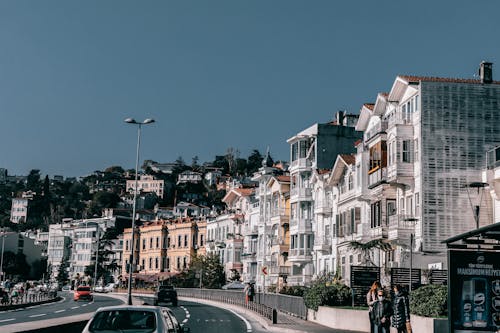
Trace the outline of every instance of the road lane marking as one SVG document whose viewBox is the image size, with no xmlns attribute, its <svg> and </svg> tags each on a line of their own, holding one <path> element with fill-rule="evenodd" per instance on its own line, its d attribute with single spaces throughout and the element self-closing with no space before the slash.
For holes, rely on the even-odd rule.
<svg viewBox="0 0 500 333">
<path fill-rule="evenodd" d="M 247 333 L 248 333 L 252 332 L 252 328 L 250 324 L 247 319 L 242 316 L 234 311 L 230 309 L 226 309 L 238 317 L 242 320 L 243 320 L 246 325 L 247 329 Z"/>
<path fill-rule="evenodd" d="M 82 307 L 84 307 L 88 305 L 89 304 L 83 304 Z"/>
<path fill-rule="evenodd" d="M 15 320 L 15 318 L 12 318 L 8 319 L 0 320 L 0 322 L 4 322 L 11 321 Z"/>
<path fill-rule="evenodd" d="M 47 315 L 45 314 L 36 314 L 38 315 L 34 315 L 28 316 L 31 318 L 43 316 Z"/>
<path fill-rule="evenodd" d="M 71 307 L 71 309 L 76 309 L 80 307 L 78 306 L 74 306 L 76 307 Z"/>
<path fill-rule="evenodd" d="M 55 313 L 59 313 L 67 311 L 63 309 L 64 310 L 60 310 L 53 312 Z"/>
</svg>

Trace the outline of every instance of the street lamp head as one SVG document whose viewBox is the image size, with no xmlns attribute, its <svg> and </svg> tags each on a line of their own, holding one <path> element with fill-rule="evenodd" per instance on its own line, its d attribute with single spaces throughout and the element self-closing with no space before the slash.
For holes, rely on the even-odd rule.
<svg viewBox="0 0 500 333">
<path fill-rule="evenodd" d="M 147 124 L 154 123 L 155 121 L 154 119 L 148 118 L 144 120 L 142 124 Z"/>
<path fill-rule="evenodd" d="M 130 118 L 126 118 L 124 121 L 127 123 L 133 124 L 137 124 L 138 123 L 134 120 L 136 119 Z"/>
</svg>

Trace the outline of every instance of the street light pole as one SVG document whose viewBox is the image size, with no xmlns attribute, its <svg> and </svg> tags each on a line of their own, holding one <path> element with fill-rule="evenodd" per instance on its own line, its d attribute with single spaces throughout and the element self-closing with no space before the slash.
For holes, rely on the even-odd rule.
<svg viewBox="0 0 500 333">
<path fill-rule="evenodd" d="M 94 290 L 97 285 L 97 281 L 98 265 L 98 258 L 100 241 L 99 232 L 99 226 L 97 223 L 96 228 L 97 244 L 95 258 L 95 265 L 94 284 Z"/>
<path fill-rule="evenodd" d="M 5 226 L 2 226 L 2 235 L 1 233 L 2 241 L 2 248 L 1 253 L 0 266 L 1 280 L 3 283 L 4 279 L 4 274 L 5 276 L 3 269 L 4 250 L 5 240 Z"/>
<path fill-rule="evenodd" d="M 137 139 L 136 157 L 135 172 L 135 180 L 133 202 L 132 222 L 131 243 L 131 251 L 129 264 L 128 289 L 127 296 L 128 294 L 128 305 L 132 305 L 132 295 L 131 291 L 132 287 L 132 275 L 134 263 L 135 242 L 134 241 L 135 228 L 136 210 L 137 191 L 138 185 L 138 165 L 139 161 L 140 139 L 141 129 L 142 125 L 154 123 L 155 121 L 149 118 L 144 120 L 143 122 L 137 122 L 132 118 L 128 118 L 124 120 L 126 123 L 133 124 L 138 126 Z"/>
</svg>

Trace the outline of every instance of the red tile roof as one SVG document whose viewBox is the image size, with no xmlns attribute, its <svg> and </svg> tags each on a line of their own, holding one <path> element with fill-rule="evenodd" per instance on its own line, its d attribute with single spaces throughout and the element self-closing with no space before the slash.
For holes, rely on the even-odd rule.
<svg viewBox="0 0 500 333">
<path fill-rule="evenodd" d="M 342 154 L 341 157 L 346 163 L 350 165 L 355 164 L 355 157 L 354 155 L 350 155 Z"/>
<path fill-rule="evenodd" d="M 278 181 L 283 182 L 290 182 L 290 176 L 282 175 L 276 177 Z"/>
<path fill-rule="evenodd" d="M 370 103 L 367 103 L 363 104 L 363 105 L 370 110 L 373 110 L 374 109 L 374 105 L 376 104 Z"/>
<path fill-rule="evenodd" d="M 252 194 L 253 194 L 254 190 L 253 188 L 236 188 L 233 190 L 237 192 L 241 195 L 244 196 L 248 196 Z"/>
<path fill-rule="evenodd" d="M 317 171 L 320 175 L 329 173 L 331 170 L 329 169 L 318 169 Z"/>
<path fill-rule="evenodd" d="M 422 81 L 427 82 L 437 82 L 458 83 L 462 83 L 481 84 L 481 81 L 477 79 L 471 79 L 451 78 L 429 77 L 422 76 L 402 75 L 397 76 L 409 82 L 418 82 Z M 500 81 L 494 81 L 491 83 L 496 84 L 500 84 Z"/>
</svg>

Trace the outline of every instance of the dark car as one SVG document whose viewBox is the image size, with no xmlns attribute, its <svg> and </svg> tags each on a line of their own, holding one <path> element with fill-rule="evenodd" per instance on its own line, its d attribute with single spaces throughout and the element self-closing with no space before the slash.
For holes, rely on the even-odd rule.
<svg viewBox="0 0 500 333">
<path fill-rule="evenodd" d="M 160 285 L 157 290 L 154 297 L 154 305 L 158 305 L 162 303 L 170 303 L 174 306 L 178 306 L 178 300 L 177 293 L 172 285 Z"/>
</svg>

